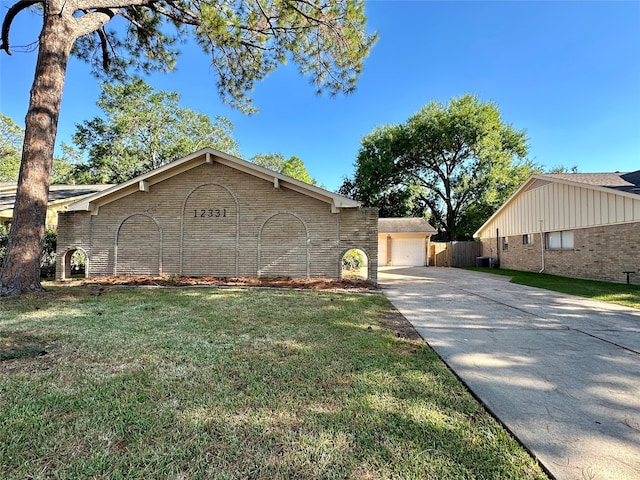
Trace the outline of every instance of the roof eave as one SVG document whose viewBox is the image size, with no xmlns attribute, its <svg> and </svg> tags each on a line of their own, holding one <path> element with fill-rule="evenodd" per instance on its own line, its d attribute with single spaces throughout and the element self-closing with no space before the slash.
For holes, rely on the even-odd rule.
<svg viewBox="0 0 640 480">
<path fill-rule="evenodd" d="M 489 218 L 476 231 L 473 235 L 474 238 L 478 238 L 487 225 L 491 223 L 495 217 L 499 216 L 500 213 L 525 189 L 537 179 L 542 179 L 541 175 L 535 174 L 529 177 Z"/>
<path fill-rule="evenodd" d="M 106 204 L 124 197 L 139 190 L 148 191 L 148 187 L 202 164 L 216 162 L 273 183 L 275 188 L 285 187 L 289 189 L 312 197 L 331 205 L 332 212 L 336 212 L 341 208 L 354 208 L 361 207 L 360 203 L 343 196 L 303 182 L 247 161 L 207 147 L 185 157 L 134 178 L 128 181 L 92 195 L 89 197 L 69 206 L 69 210 L 76 211 L 90 211 L 96 215 L 100 205 Z"/>
<path fill-rule="evenodd" d="M 474 234 L 473 237 L 479 237 L 484 228 L 489 224 L 513 201 L 517 198 L 520 193 L 536 180 L 542 180 L 555 183 L 559 183 L 582 188 L 586 188 L 607 193 L 619 195 L 637 200 L 640 196 L 636 194 L 615 189 L 616 188 L 599 186 L 581 182 L 577 182 L 569 180 L 552 177 L 544 174 L 534 174 L 529 177 L 518 190 L 511 195 L 489 218 Z"/>
</svg>

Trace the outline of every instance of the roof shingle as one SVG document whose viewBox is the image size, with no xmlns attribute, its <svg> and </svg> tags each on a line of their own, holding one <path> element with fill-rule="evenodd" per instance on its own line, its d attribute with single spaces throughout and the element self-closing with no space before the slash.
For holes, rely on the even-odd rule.
<svg viewBox="0 0 640 480">
<path fill-rule="evenodd" d="M 437 231 L 423 218 L 379 218 L 378 223 L 378 229 L 379 233 L 429 233 L 433 234 Z"/>
<path fill-rule="evenodd" d="M 595 186 L 603 187 L 640 195 L 640 170 L 632 172 L 598 173 L 573 173 L 551 174 L 545 174 L 539 176 L 555 179 L 570 181 Z"/>
</svg>

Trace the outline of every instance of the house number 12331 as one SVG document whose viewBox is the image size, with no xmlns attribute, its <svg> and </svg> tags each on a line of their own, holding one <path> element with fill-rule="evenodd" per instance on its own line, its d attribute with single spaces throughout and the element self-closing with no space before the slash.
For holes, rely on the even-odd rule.
<svg viewBox="0 0 640 480">
<path fill-rule="evenodd" d="M 194 218 L 206 218 L 208 217 L 213 218 L 226 217 L 226 208 L 221 209 L 194 209 Z"/>
</svg>

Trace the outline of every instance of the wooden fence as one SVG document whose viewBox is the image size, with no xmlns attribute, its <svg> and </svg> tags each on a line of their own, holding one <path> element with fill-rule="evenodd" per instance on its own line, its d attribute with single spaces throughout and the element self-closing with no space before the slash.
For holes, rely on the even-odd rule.
<svg viewBox="0 0 640 480">
<path fill-rule="evenodd" d="M 481 256 L 482 252 L 482 243 L 473 241 L 455 241 L 451 242 L 430 242 L 430 265 L 440 267 L 456 267 L 475 266 L 477 257 Z"/>
</svg>

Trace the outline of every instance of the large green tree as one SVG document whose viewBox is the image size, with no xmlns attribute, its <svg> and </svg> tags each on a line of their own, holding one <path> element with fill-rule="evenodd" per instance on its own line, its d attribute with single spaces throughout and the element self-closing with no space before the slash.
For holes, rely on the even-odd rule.
<svg viewBox="0 0 640 480">
<path fill-rule="evenodd" d="M 238 154 L 238 146 L 232 136 L 233 125 L 225 117 L 216 117 L 214 123 L 207 115 L 179 106 L 180 96 L 177 92 L 156 91 L 140 78 L 134 78 L 131 82 L 115 84 L 103 84 L 101 94 L 97 103 L 104 113 L 104 117 L 96 117 L 77 126 L 73 139 L 76 146 L 88 154 L 88 162 L 77 164 L 72 175 L 83 183 L 120 183 L 205 147 L 209 146 L 227 153 Z"/>
<path fill-rule="evenodd" d="M 272 153 L 268 154 L 257 154 L 249 160 L 254 163 L 278 172 L 293 178 L 312 185 L 317 185 L 317 181 L 310 176 L 303 161 L 299 158 L 295 156 L 286 159 L 283 154 L 277 153 Z"/>
<path fill-rule="evenodd" d="M 34 80 L 25 121 L 25 132 L 17 194 L 7 253 L 0 276 L 0 295 L 13 295 L 42 289 L 39 278 L 40 250 L 43 237 L 57 126 L 68 59 L 73 54 L 91 63 L 97 71 L 117 79 L 125 78 L 128 69 L 135 68 L 147 72 L 154 70 L 167 71 L 173 68 L 178 54 L 177 46 L 188 36 L 193 37 L 210 57 L 213 69 L 217 75 L 217 88 L 222 98 L 232 105 L 249 111 L 252 107 L 246 92 L 278 66 L 292 59 L 302 74 L 309 75 L 317 91 L 351 92 L 376 36 L 365 33 L 364 0 L 326 0 L 319 2 L 304 0 L 17 0 L 6 11 L 0 34 L 0 49 L 10 54 L 10 29 L 17 15 L 35 5 L 41 6 L 42 20 Z M 116 26 L 109 28 L 115 18 L 122 19 Z"/>
<path fill-rule="evenodd" d="M 498 107 L 492 102 L 481 102 L 477 96 L 466 95 L 453 99 L 447 104 L 431 102 L 402 124 L 379 127 L 363 138 L 356 162 L 356 171 L 354 177 L 345 181 L 341 190 L 370 206 L 381 208 L 381 216 L 396 216 L 424 214 L 435 227 L 443 231 L 443 236 L 453 240 L 470 239 L 473 233 L 486 219 L 531 173 L 540 171 L 538 167 L 527 159 L 527 141 L 525 131 L 516 129 L 502 119 Z"/>
<path fill-rule="evenodd" d="M 0 182 L 17 182 L 19 176 L 24 129 L 15 123 L 11 118 L 0 113 Z M 51 183 L 78 183 L 73 176 L 74 164 L 74 159 L 70 157 L 70 153 L 73 155 L 81 155 L 77 151 L 68 146 L 63 144 L 63 153 L 62 157 L 54 158 L 53 162 L 51 178 Z"/>
<path fill-rule="evenodd" d="M 22 141 L 24 133 L 22 128 L 18 125 L 9 117 L 0 113 L 0 182 L 17 181 L 20 165 L 20 156 L 22 148 Z"/>
</svg>

